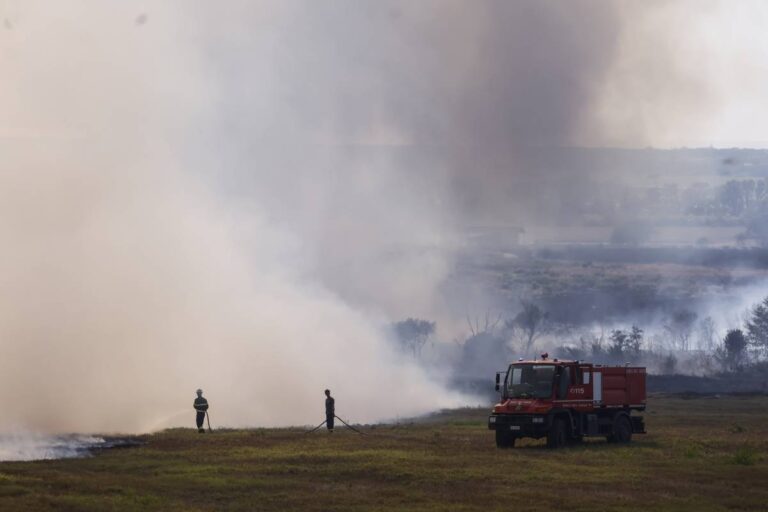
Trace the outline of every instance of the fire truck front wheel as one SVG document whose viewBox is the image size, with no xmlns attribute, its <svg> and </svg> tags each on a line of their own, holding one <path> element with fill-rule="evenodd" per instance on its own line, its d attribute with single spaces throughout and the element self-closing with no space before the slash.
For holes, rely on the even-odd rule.
<svg viewBox="0 0 768 512">
<path fill-rule="evenodd" d="M 563 418 L 555 418 L 549 431 L 547 434 L 547 448 L 560 448 L 566 445 L 567 439 L 567 429 L 566 424 Z"/>
<path fill-rule="evenodd" d="M 508 431 L 501 429 L 495 430 L 496 444 L 498 448 L 510 448 L 514 447 L 515 441 L 515 437 Z"/>
</svg>

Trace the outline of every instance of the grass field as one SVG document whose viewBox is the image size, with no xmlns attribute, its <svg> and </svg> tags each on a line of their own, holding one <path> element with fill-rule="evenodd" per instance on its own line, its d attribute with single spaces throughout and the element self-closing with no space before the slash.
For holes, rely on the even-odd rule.
<svg viewBox="0 0 768 512">
<path fill-rule="evenodd" d="M 221 431 L 205 436 L 186 429 L 175 429 L 149 436 L 144 447 L 109 451 L 91 458 L 52 461 L 0 463 L 0 510 L 64 510 L 81 511 L 164 510 L 195 511 L 228 510 L 288 511 L 297 510 L 590 510 L 768 510 L 768 396 L 678 397 L 651 397 L 646 415 L 648 435 L 636 436 L 631 445 L 619 446 L 596 440 L 558 451 L 545 450 L 542 441 L 525 440 L 512 450 L 496 450 L 492 432 L 485 429 L 486 409 L 447 411 L 415 423 L 365 428 L 366 437 L 345 429 L 328 435 L 324 430 L 308 435 L 289 429 Z"/>
</svg>

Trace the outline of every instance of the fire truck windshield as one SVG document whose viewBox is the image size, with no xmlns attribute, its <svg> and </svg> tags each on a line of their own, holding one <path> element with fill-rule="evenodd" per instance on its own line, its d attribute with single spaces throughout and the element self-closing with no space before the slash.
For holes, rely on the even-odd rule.
<svg viewBox="0 0 768 512">
<path fill-rule="evenodd" d="M 543 365 L 527 364 L 525 365 L 515 365 L 511 366 L 508 372 L 506 381 L 507 385 L 507 392 L 506 394 L 508 398 L 548 398 L 552 396 L 553 384 L 555 372 L 555 365 Z"/>
</svg>

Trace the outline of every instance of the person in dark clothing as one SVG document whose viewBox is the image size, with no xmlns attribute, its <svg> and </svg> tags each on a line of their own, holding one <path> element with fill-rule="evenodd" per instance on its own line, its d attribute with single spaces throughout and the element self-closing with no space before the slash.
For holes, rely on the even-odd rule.
<svg viewBox="0 0 768 512">
<path fill-rule="evenodd" d="M 335 399 L 331 395 L 330 390 L 326 389 L 325 392 L 326 397 L 325 404 L 326 418 L 326 422 L 327 428 L 329 432 L 333 432 L 334 427 L 335 409 Z"/>
<path fill-rule="evenodd" d="M 203 392 L 200 388 L 196 391 L 197 397 L 194 401 L 194 408 L 197 412 L 196 417 L 196 423 L 199 433 L 205 433 L 205 429 L 203 428 L 206 412 L 209 406 L 207 400 L 202 396 Z"/>
</svg>

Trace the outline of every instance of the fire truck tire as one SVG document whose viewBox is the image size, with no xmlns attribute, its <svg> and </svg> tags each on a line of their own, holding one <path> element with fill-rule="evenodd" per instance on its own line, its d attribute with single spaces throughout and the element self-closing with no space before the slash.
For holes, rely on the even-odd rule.
<svg viewBox="0 0 768 512">
<path fill-rule="evenodd" d="M 620 414 L 614 421 L 613 430 L 612 434 L 606 438 L 609 442 L 620 443 L 630 443 L 632 436 L 632 427 L 630 419 L 624 414 Z"/>
<path fill-rule="evenodd" d="M 627 416 L 623 415 L 617 418 L 615 426 L 615 435 L 617 443 L 630 443 L 632 436 L 632 427 L 630 419 Z"/>
<path fill-rule="evenodd" d="M 496 436 L 496 446 L 499 448 L 510 448 L 514 447 L 515 441 L 515 437 L 507 431 L 501 430 L 500 429 L 495 431 Z"/>
<path fill-rule="evenodd" d="M 549 431 L 547 434 L 547 447 L 553 449 L 560 448 L 566 445 L 567 437 L 566 422 L 561 418 L 555 418 Z"/>
</svg>

